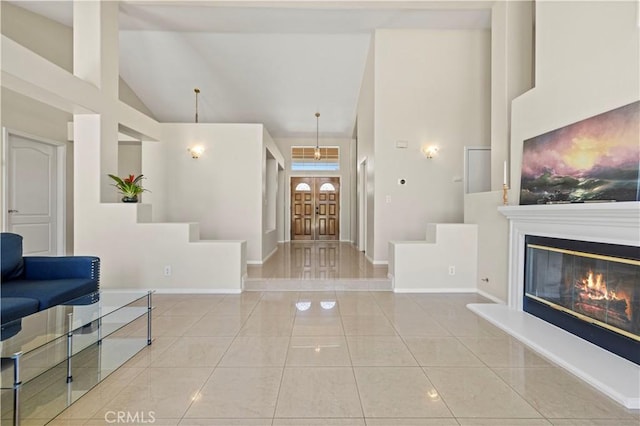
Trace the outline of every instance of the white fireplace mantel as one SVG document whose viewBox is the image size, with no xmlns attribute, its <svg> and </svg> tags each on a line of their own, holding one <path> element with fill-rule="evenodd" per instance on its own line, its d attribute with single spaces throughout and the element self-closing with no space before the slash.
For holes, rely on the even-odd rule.
<svg viewBox="0 0 640 426">
<path fill-rule="evenodd" d="M 498 210 L 509 219 L 510 236 L 509 257 L 508 306 L 521 312 L 523 303 L 524 261 L 524 237 L 529 235 L 635 246 L 640 245 L 640 202 L 596 203 L 508 206 L 499 207 Z"/>
<path fill-rule="evenodd" d="M 601 348 L 523 311 L 525 235 L 530 235 L 635 246 L 640 246 L 640 202 L 622 202 L 618 203 L 572 204 L 518 206 L 504 206 L 497 209 L 509 219 L 510 236 L 509 249 L 509 287 L 508 306 L 488 303 L 467 305 L 471 310 L 520 340 L 547 358 L 566 369 L 628 408 L 640 410 L 640 366 Z M 607 364 L 607 370 L 600 367 Z"/>
</svg>

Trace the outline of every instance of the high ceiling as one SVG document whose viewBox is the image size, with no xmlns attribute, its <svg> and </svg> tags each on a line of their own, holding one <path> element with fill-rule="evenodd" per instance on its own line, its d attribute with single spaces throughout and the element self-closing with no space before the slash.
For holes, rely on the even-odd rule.
<svg viewBox="0 0 640 426">
<path fill-rule="evenodd" d="M 371 36 L 375 29 L 486 29 L 490 27 L 490 2 L 479 1 L 369 2 L 282 2 L 122 1 L 120 7 L 120 75 L 161 122 L 193 122 L 195 112 L 195 88 L 199 87 L 199 122 L 264 123 L 273 137 L 315 137 L 315 112 L 320 111 L 320 137 L 351 137 L 355 123 L 357 102 Z M 72 3 L 68 1 L 16 1 L 15 4 L 68 25 L 72 22 Z"/>
</svg>

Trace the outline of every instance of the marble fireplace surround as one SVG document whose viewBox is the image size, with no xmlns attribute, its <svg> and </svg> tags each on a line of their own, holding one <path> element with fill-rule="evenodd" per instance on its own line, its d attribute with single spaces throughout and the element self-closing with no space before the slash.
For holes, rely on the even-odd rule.
<svg viewBox="0 0 640 426">
<path fill-rule="evenodd" d="M 525 235 L 531 235 L 636 246 L 640 245 L 640 202 L 621 202 L 616 203 L 561 204 L 553 205 L 507 206 L 497 208 L 509 220 L 509 256 L 508 297 L 507 304 L 472 304 L 468 306 L 471 310 L 520 340 L 552 361 L 576 375 L 627 408 L 640 409 L 640 366 L 633 363 L 523 311 Z M 604 370 L 601 365 L 608 365 Z"/>
</svg>

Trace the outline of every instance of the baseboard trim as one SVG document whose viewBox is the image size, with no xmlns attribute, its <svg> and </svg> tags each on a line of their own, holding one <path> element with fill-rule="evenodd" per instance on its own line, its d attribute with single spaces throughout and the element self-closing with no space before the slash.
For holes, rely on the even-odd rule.
<svg viewBox="0 0 640 426">
<path fill-rule="evenodd" d="M 264 263 L 261 261 L 252 260 L 248 260 L 246 261 L 247 265 L 261 265 Z"/>
<path fill-rule="evenodd" d="M 506 304 L 506 302 L 482 290 L 478 289 L 477 288 L 477 293 L 482 296 L 498 304 Z"/>
<path fill-rule="evenodd" d="M 477 289 L 473 288 L 395 288 L 392 290 L 396 293 L 477 293 Z"/>
<path fill-rule="evenodd" d="M 263 264 L 271 257 L 277 252 L 278 248 L 277 245 L 264 259 L 263 257 L 262 264 Z"/>
<path fill-rule="evenodd" d="M 165 288 L 161 289 L 155 289 L 155 294 L 238 294 L 242 293 L 242 289 L 214 289 L 192 288 Z"/>
<path fill-rule="evenodd" d="M 388 261 L 377 261 L 373 259 L 370 257 L 365 253 L 365 256 L 366 260 L 367 260 L 374 265 L 388 265 Z"/>
</svg>

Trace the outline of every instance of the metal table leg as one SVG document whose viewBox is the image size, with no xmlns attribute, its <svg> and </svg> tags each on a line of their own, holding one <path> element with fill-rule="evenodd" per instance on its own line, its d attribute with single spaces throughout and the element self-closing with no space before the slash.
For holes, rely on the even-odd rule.
<svg viewBox="0 0 640 426">
<path fill-rule="evenodd" d="M 13 405 L 13 426 L 19 426 L 20 422 L 20 398 L 21 384 L 20 359 L 23 353 L 18 351 L 17 353 L 13 354 L 11 358 L 13 359 L 14 369 L 14 375 L 13 394 L 14 398 Z"/>
<path fill-rule="evenodd" d="M 67 377 L 66 382 L 69 383 L 73 381 L 71 369 L 72 348 L 73 328 L 73 313 L 68 314 L 68 322 L 67 345 Z"/>
<path fill-rule="evenodd" d="M 152 343 L 152 320 L 151 316 L 152 306 L 152 291 L 148 291 L 147 300 L 147 309 L 148 307 L 147 316 L 147 345 L 151 345 Z"/>
</svg>

